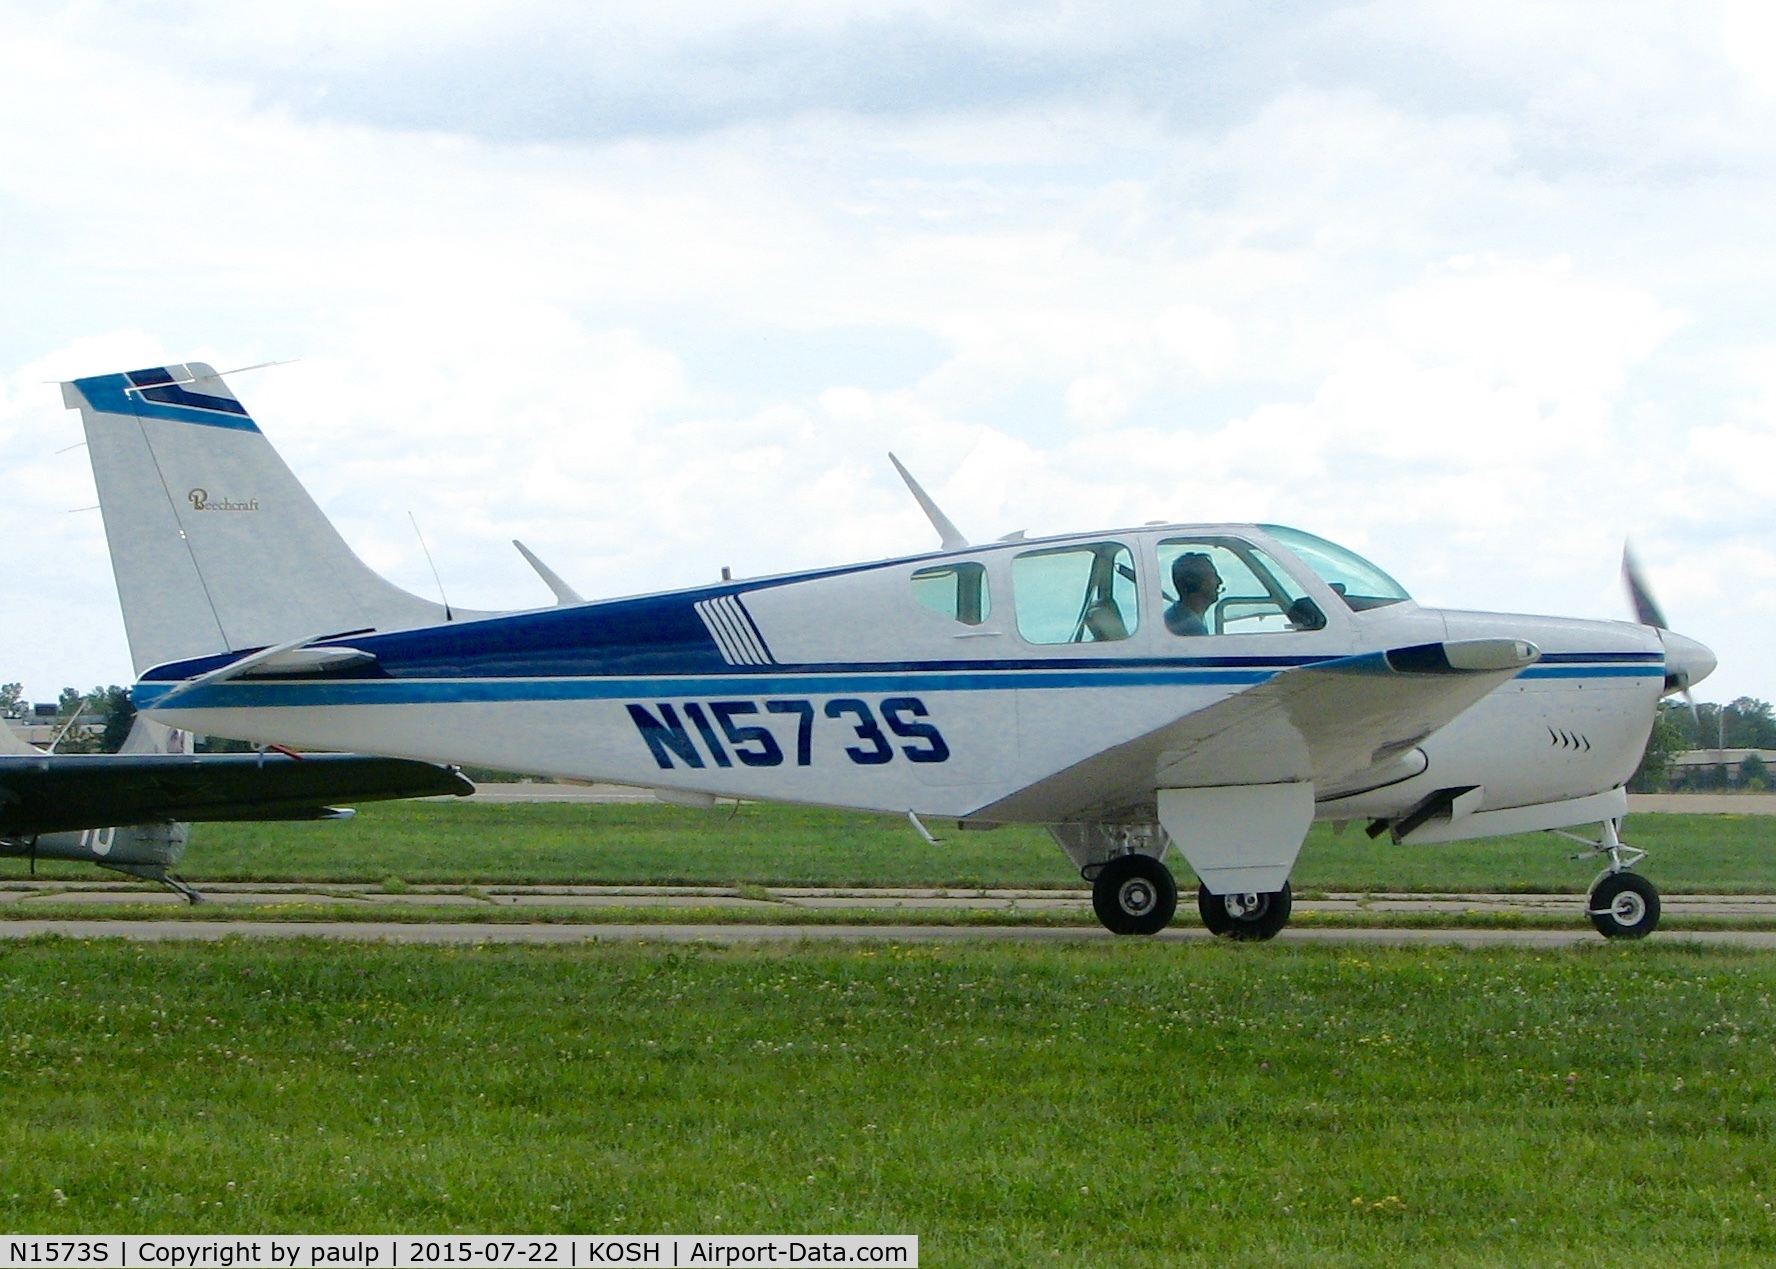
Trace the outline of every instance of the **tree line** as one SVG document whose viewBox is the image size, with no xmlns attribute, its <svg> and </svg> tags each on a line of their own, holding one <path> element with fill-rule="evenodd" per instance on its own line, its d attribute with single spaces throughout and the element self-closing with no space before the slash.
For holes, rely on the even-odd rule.
<svg viewBox="0 0 1776 1269">
<path fill-rule="evenodd" d="M 1776 712 L 1768 701 L 1743 696 L 1726 705 L 1698 701 L 1694 711 L 1678 698 L 1662 702 L 1641 764 L 1629 786 L 1631 791 L 1648 792 L 1725 790 L 1764 791 L 1771 787 L 1771 775 L 1762 759 L 1753 754 L 1737 765 L 1675 766 L 1674 758 L 1685 751 L 1715 749 L 1776 749 Z"/>
<path fill-rule="evenodd" d="M 32 702 L 25 699 L 21 683 L 0 684 L 0 716 L 53 725 L 57 732 L 67 731 L 55 748 L 58 753 L 115 753 L 122 746 L 133 725 L 136 711 L 129 697 L 129 689 L 118 685 L 96 687 L 86 692 L 67 686 L 59 693 L 55 717 L 35 717 Z"/>
</svg>

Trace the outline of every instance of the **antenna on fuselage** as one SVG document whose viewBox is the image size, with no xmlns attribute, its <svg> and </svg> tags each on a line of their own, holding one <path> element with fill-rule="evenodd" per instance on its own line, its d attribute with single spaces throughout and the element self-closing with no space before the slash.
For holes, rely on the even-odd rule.
<svg viewBox="0 0 1776 1269">
<path fill-rule="evenodd" d="M 439 590 L 447 622 L 453 620 L 453 614 L 440 576 L 414 514 L 409 510 L 409 517 L 428 563 L 430 567 Z"/>
<path fill-rule="evenodd" d="M 942 548 L 946 550 L 966 549 L 970 544 L 894 454 L 890 451 L 889 456 L 891 462 L 940 536 Z"/>
<path fill-rule="evenodd" d="M 584 602 L 583 597 L 555 573 L 520 541 L 515 539 L 511 542 L 556 596 L 559 604 L 575 604 Z"/>
</svg>

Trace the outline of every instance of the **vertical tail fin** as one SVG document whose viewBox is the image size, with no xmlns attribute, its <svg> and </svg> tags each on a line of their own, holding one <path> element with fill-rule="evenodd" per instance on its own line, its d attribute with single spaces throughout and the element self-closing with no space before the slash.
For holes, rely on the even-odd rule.
<svg viewBox="0 0 1776 1269">
<path fill-rule="evenodd" d="M 156 664 L 352 630 L 404 628 L 443 622 L 448 618 L 442 606 L 403 591 L 373 572 L 353 553 L 220 377 L 207 364 L 189 363 L 79 379 L 63 385 L 64 403 L 82 415 L 134 666 L 138 674 Z"/>
</svg>

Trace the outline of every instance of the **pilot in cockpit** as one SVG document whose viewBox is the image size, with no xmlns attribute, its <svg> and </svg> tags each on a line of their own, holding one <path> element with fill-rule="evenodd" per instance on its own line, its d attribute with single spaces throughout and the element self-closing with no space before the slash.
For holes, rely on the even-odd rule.
<svg viewBox="0 0 1776 1269">
<path fill-rule="evenodd" d="M 1172 634 L 1183 636 L 1210 634 L 1206 616 L 1223 588 L 1222 580 L 1208 555 L 1201 552 L 1188 552 L 1178 556 L 1172 563 L 1171 570 L 1173 585 L 1178 595 L 1178 600 L 1166 609 L 1164 619 L 1167 628 Z"/>
</svg>

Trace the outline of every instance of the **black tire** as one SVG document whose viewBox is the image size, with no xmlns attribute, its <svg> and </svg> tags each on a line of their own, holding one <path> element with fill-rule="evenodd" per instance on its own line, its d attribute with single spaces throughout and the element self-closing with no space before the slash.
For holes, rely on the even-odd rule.
<svg viewBox="0 0 1776 1269">
<path fill-rule="evenodd" d="M 1140 853 L 1114 857 L 1102 867 L 1093 882 L 1093 904 L 1096 915 L 1105 928 L 1117 935 L 1153 935 L 1169 925 L 1175 913 L 1177 901 L 1177 885 L 1169 869 L 1157 859 Z"/>
<path fill-rule="evenodd" d="M 1286 926 L 1292 911 L 1292 891 L 1287 880 L 1279 892 L 1215 896 L 1204 886 L 1199 886 L 1198 907 L 1204 926 L 1213 934 L 1241 941 L 1263 941 L 1273 938 Z"/>
<path fill-rule="evenodd" d="M 1595 928 L 1607 938 L 1636 939 L 1644 937 L 1656 928 L 1660 918 L 1661 906 L 1657 889 L 1640 874 L 1624 871 L 1607 874 L 1589 892 L 1588 914 Z"/>
</svg>

